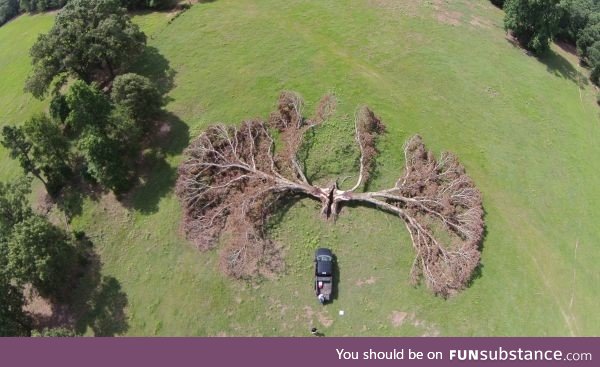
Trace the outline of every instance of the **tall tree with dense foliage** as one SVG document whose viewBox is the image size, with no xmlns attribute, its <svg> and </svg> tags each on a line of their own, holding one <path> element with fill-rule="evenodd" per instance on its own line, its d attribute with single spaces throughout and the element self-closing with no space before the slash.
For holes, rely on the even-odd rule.
<svg viewBox="0 0 600 367">
<path fill-rule="evenodd" d="M 151 120 L 159 115 L 163 104 L 162 97 L 155 85 L 147 77 L 132 73 L 126 73 L 115 78 L 112 88 L 111 97 L 114 103 L 126 109 L 132 118 L 146 125 Z"/>
<path fill-rule="evenodd" d="M 589 62 L 589 50 L 594 43 L 600 41 L 600 12 L 590 17 L 584 28 L 578 33 L 577 38 L 577 48 L 579 55 L 585 62 Z"/>
<path fill-rule="evenodd" d="M 58 76 L 65 75 L 74 77 L 89 83 L 96 81 L 103 85 L 111 82 L 116 75 L 128 69 L 143 52 L 146 42 L 145 34 L 133 23 L 118 0 L 71 0 L 56 17 L 54 25 L 48 34 L 40 35 L 30 51 L 34 70 L 27 80 L 25 89 L 38 98 L 43 98 L 54 82 L 63 83 L 67 80 Z"/>
<path fill-rule="evenodd" d="M 573 43 L 577 42 L 579 32 L 585 28 L 593 15 L 600 13 L 600 0 L 565 0 L 565 13 L 561 22 L 560 36 Z"/>
<path fill-rule="evenodd" d="M 80 80 L 76 80 L 70 87 L 65 96 L 66 106 L 68 112 L 65 119 L 65 127 L 69 136 L 73 137 L 77 137 L 87 129 L 91 128 L 104 130 L 107 121 L 112 109 L 110 101 L 105 94 L 101 92 L 95 84 L 89 85 Z"/>
<path fill-rule="evenodd" d="M 69 165 L 69 143 L 62 134 L 61 128 L 45 115 L 41 114 L 32 116 L 22 127 L 10 126 L 4 126 L 2 133 L 2 145 L 8 149 L 11 158 L 18 160 L 25 173 L 30 173 L 40 180 L 45 186 L 49 195 L 54 195 L 58 192 L 71 171 Z"/>
<path fill-rule="evenodd" d="M 124 192 L 129 186 L 132 171 L 131 158 L 137 150 L 142 130 L 137 121 L 131 116 L 139 105 L 136 101 L 139 93 L 135 94 L 138 89 L 132 88 L 135 95 L 127 97 L 125 92 L 123 98 L 131 104 L 133 111 L 128 110 L 129 105 L 125 102 L 125 106 L 113 105 L 107 96 L 99 90 L 95 84 L 89 85 L 81 81 L 76 81 L 67 93 L 65 97 L 67 113 L 65 120 L 65 127 L 76 145 L 78 154 L 82 157 L 85 164 L 85 171 L 87 175 L 103 186 L 117 192 Z M 118 77 L 116 80 L 118 91 L 121 84 Z M 153 107 L 147 106 L 148 111 L 153 111 Z"/>
<path fill-rule="evenodd" d="M 600 85 L 600 40 L 592 45 L 589 49 L 589 63 L 591 67 L 591 73 L 590 78 L 595 84 Z"/>
<path fill-rule="evenodd" d="M 32 285 L 42 296 L 57 299 L 61 299 L 72 273 L 71 271 L 76 264 L 76 252 L 69 235 L 63 230 L 50 223 L 45 217 L 34 214 L 14 226 L 11 234 L 7 241 L 7 272 L 22 285 L 28 283 Z"/>
<path fill-rule="evenodd" d="M 13 284 L 13 277 L 8 266 L 8 240 L 12 233 L 14 226 L 31 216 L 32 212 L 29 206 L 28 197 L 30 193 L 30 179 L 26 178 L 22 178 L 11 182 L 5 183 L 0 182 L 0 336 L 29 336 L 31 329 L 31 325 L 29 317 L 23 312 L 24 298 L 21 289 Z"/>
<path fill-rule="evenodd" d="M 19 10 L 19 0 L 0 0 L 0 26 L 18 14 Z"/>
<path fill-rule="evenodd" d="M 6 183 L 0 182 L 0 243 L 4 242 L 9 236 L 15 225 L 23 221 L 28 217 L 32 215 L 32 211 L 29 205 L 28 197 L 31 192 L 30 184 L 32 179 L 25 177 Z"/>
<path fill-rule="evenodd" d="M 504 21 L 505 29 L 511 31 L 521 44 L 535 53 L 540 54 L 548 49 L 550 40 L 558 33 L 560 29 L 559 25 L 564 12 L 564 4 L 559 0 L 507 0 L 504 5 L 504 9 L 506 13 Z"/>
</svg>

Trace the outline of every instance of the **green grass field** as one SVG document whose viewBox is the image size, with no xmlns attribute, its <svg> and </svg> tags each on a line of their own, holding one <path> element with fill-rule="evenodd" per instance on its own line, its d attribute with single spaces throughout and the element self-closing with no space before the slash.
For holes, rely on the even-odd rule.
<svg viewBox="0 0 600 367">
<path fill-rule="evenodd" d="M 529 56 L 509 42 L 502 27 L 503 13 L 486 0 L 426 1 L 349 0 L 330 2 L 265 0 L 259 1 L 220 0 L 196 5 L 170 23 L 167 13 L 142 14 L 133 18 L 148 33 L 149 43 L 164 59 L 148 57 L 138 67 L 143 70 L 162 69 L 166 61 L 175 73 L 167 110 L 183 125 L 167 139 L 166 163 L 156 163 L 143 186 L 134 191 L 128 209 L 108 195 L 97 202 L 85 201 L 83 213 L 74 219 L 71 227 L 87 231 L 103 261 L 103 273 L 117 279 L 127 297 L 125 335 L 308 335 L 309 327 L 316 326 L 328 336 L 358 335 L 533 336 L 600 335 L 600 314 L 596 311 L 600 300 L 600 190 L 600 109 L 575 57 L 554 46 L 552 53 L 541 60 Z M 352 139 L 349 119 L 358 105 L 367 104 L 382 118 L 389 130 L 379 145 L 382 152 L 375 187 L 389 187 L 402 171 L 402 143 L 417 132 L 433 151 L 449 150 L 456 153 L 484 195 L 487 231 L 483 249 L 481 274 L 467 290 L 447 301 L 433 296 L 423 287 L 411 287 L 408 277 L 413 255 L 408 235 L 398 218 L 365 208 L 344 208 L 337 224 L 322 222 L 314 202 L 302 201 L 290 208 L 272 230 L 273 236 L 286 246 L 286 271 L 279 278 L 251 284 L 229 280 L 217 271 L 218 252 L 199 253 L 179 233 L 180 206 L 172 191 L 182 147 L 212 122 L 236 123 L 247 118 L 268 116 L 283 88 L 303 94 L 310 112 L 321 95 L 333 91 L 339 99 L 337 129 L 324 127 L 322 132 L 334 142 L 331 150 L 319 144 L 313 161 L 332 169 L 346 170 L 343 143 Z M 29 68 L 28 51 L 37 34 L 50 28 L 53 15 L 23 16 L 0 28 L 0 123 L 18 123 L 46 106 L 21 91 Z M 312 292 L 312 252 L 318 246 L 331 247 L 338 256 L 340 278 L 338 298 L 330 305 L 320 307 Z M 0 149 L 0 178 L 4 180 L 21 174 L 19 167 Z M 308 167 L 321 179 L 330 179 L 313 164 Z"/>
</svg>

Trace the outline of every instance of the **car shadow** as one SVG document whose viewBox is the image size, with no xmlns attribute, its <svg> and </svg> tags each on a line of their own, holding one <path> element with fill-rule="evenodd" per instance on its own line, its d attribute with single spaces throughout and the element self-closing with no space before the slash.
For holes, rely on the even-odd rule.
<svg viewBox="0 0 600 367">
<path fill-rule="evenodd" d="M 333 279 L 332 290 L 331 301 L 328 303 L 333 303 L 334 301 L 338 299 L 339 294 L 340 274 L 340 268 L 337 256 L 334 252 L 333 257 Z"/>
</svg>

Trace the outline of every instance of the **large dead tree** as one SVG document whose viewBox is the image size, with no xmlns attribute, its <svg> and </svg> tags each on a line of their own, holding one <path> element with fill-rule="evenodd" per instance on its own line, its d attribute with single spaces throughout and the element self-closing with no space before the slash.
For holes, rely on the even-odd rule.
<svg viewBox="0 0 600 367">
<path fill-rule="evenodd" d="M 294 92 L 283 92 L 280 96 L 277 109 L 266 122 L 254 120 L 243 122 L 240 127 L 220 125 L 211 126 L 194 141 L 185 152 L 186 158 L 180 166 L 176 192 L 184 208 L 183 228 L 188 238 L 202 250 L 213 248 L 219 241 L 224 243 L 221 253 L 221 266 L 226 273 L 238 278 L 245 278 L 278 271 L 282 268 L 281 248 L 271 240 L 265 230 L 268 219 L 277 209 L 281 198 L 298 195 L 320 201 L 323 218 L 335 218 L 344 204 L 351 202 L 377 208 L 400 217 L 408 230 L 416 254 L 411 273 L 412 282 L 423 280 L 434 293 L 445 297 L 465 288 L 480 260 L 480 248 L 484 226 L 481 194 L 454 155 L 444 152 L 438 161 L 425 147 L 419 135 L 409 139 L 404 147 L 405 170 L 393 187 L 381 191 L 361 192 L 374 169 L 377 153 L 376 144 L 378 136 L 386 130 L 383 124 L 368 107 L 359 108 L 355 117 L 355 136 L 360 152 L 360 166 L 357 181 L 352 188 L 344 190 L 335 182 L 326 187 L 319 187 L 308 180 L 298 157 L 306 131 L 326 122 L 335 109 L 335 98 L 329 94 L 321 100 L 312 119 L 303 118 L 303 100 Z M 279 142 L 276 149 L 272 133 L 278 131 Z"/>
</svg>

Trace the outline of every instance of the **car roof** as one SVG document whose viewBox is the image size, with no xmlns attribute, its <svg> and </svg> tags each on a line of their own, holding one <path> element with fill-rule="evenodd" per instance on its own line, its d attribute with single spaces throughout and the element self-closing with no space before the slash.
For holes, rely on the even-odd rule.
<svg viewBox="0 0 600 367">
<path fill-rule="evenodd" d="M 318 248 L 316 251 L 315 256 L 325 255 L 330 256 L 332 257 L 333 255 L 331 250 L 326 248 Z"/>
</svg>

